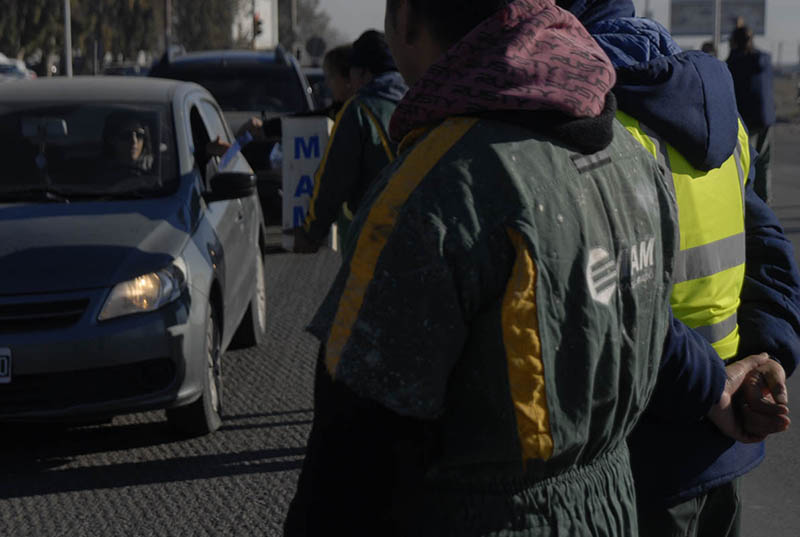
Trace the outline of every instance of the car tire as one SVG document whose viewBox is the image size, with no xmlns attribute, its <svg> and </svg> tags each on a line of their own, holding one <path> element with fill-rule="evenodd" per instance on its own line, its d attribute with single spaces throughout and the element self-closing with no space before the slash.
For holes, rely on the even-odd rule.
<svg viewBox="0 0 800 537">
<path fill-rule="evenodd" d="M 221 426 L 222 396 L 222 382 L 221 361 L 222 357 L 220 331 L 216 313 L 213 307 L 209 304 L 206 326 L 205 365 L 203 375 L 203 389 L 200 398 L 188 405 L 167 409 L 166 413 L 168 422 L 176 431 L 188 436 L 202 436 L 215 431 Z"/>
<path fill-rule="evenodd" d="M 257 256 L 256 277 L 256 287 L 247 310 L 231 341 L 230 348 L 235 349 L 247 348 L 260 345 L 265 339 L 267 316 L 267 304 L 266 289 L 265 256 L 261 253 Z"/>
</svg>

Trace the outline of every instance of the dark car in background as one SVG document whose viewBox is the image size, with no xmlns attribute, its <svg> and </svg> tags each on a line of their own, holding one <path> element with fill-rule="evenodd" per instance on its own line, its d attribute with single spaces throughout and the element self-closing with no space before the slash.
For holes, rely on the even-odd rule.
<svg viewBox="0 0 800 537">
<path fill-rule="evenodd" d="M 112 64 L 107 66 L 103 69 L 102 74 L 108 76 L 147 76 L 149 69 L 134 63 L 125 63 L 123 64 Z"/>
<path fill-rule="evenodd" d="M 316 110 L 322 110 L 328 108 L 333 104 L 333 95 L 326 83 L 324 71 L 322 67 L 304 67 L 303 71 L 312 89 L 312 94 Z"/>
<path fill-rule="evenodd" d="M 220 105 L 233 132 L 252 117 L 258 117 L 267 122 L 286 115 L 311 112 L 314 108 L 312 90 L 296 59 L 281 47 L 268 51 L 230 50 L 215 50 L 164 56 L 151 70 L 148 76 L 195 82 L 206 88 L 215 98 Z M 274 145 L 280 142 L 280 128 L 269 129 L 267 140 L 251 142 L 242 152 L 258 175 L 258 188 L 267 225 L 273 229 L 271 236 L 275 237 L 274 226 L 278 226 L 276 241 L 280 242 L 281 209 L 281 170 L 272 168 L 270 157 Z"/>
<path fill-rule="evenodd" d="M 217 430 L 221 421 L 223 352 L 229 347 L 251 346 L 261 342 L 266 327 L 265 232 L 252 169 L 240 154 L 224 164 L 206 152 L 207 142 L 217 136 L 229 141 L 233 138 L 214 99 L 205 89 L 195 84 L 135 77 L 61 77 L 0 84 L 0 158 L 5 164 L 0 187 L 0 420 L 97 420 L 135 411 L 166 409 L 168 421 L 179 431 L 195 436 Z"/>
</svg>

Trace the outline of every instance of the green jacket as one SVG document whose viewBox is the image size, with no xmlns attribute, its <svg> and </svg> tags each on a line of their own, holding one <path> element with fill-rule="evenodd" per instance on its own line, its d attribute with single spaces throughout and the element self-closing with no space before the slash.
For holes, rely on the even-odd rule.
<svg viewBox="0 0 800 537">
<path fill-rule="evenodd" d="M 310 238 L 315 242 L 321 242 L 328 233 L 331 225 L 336 219 L 343 205 L 347 204 L 348 212 L 355 212 L 364 193 L 383 168 L 395 158 L 396 146 L 388 137 L 387 126 L 399 100 L 407 88 L 397 72 L 389 72 L 378 77 L 345 103 L 337 115 L 323 159 L 316 173 L 314 190 L 304 227 Z"/>
<path fill-rule="evenodd" d="M 325 363 L 333 378 L 362 398 L 426 424 L 421 459 L 424 466 L 417 480 L 394 489 L 407 487 L 394 521 L 409 535 L 556 535 L 635 535 L 636 529 L 634 495 L 625 439 L 647 403 L 653 388 L 669 319 L 670 278 L 675 250 L 674 204 L 661 169 L 617 121 L 613 125 L 613 142 L 604 150 L 587 156 L 567 148 L 559 141 L 506 122 L 465 117 L 449 119 L 423 136 L 381 175 L 352 224 L 357 241 L 344 252 L 344 265 L 309 329 L 326 344 Z"/>
</svg>

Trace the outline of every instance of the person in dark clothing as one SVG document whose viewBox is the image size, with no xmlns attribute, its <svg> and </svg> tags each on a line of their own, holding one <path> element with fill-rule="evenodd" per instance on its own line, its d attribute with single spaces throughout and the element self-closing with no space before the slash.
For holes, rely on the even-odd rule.
<svg viewBox="0 0 800 537">
<path fill-rule="evenodd" d="M 755 192 L 767 203 L 771 203 L 771 170 L 770 165 L 773 127 L 776 117 L 774 97 L 772 63 L 770 55 L 754 47 L 752 31 L 746 26 L 739 26 L 732 33 L 730 39 L 730 53 L 727 59 L 727 64 L 733 78 L 737 104 L 740 113 L 750 134 L 751 143 L 758 153 L 754 186 Z"/>
<path fill-rule="evenodd" d="M 351 82 L 350 75 L 352 51 L 352 45 L 343 45 L 330 50 L 326 53 L 323 60 L 323 70 L 326 84 L 330 88 L 333 100 L 330 109 L 326 110 L 326 114 L 334 120 L 344 103 L 353 96 L 355 89 Z"/>
<path fill-rule="evenodd" d="M 717 51 L 714 43 L 710 41 L 705 41 L 701 46 L 701 51 L 712 56 L 716 58 L 717 56 Z"/>
<path fill-rule="evenodd" d="M 664 28 L 651 20 L 634 18 L 633 2 L 605 0 L 559 0 L 559 4 L 573 11 L 613 61 L 618 81 L 613 90 L 630 131 L 644 143 L 661 143 L 676 186 L 682 257 L 706 258 L 702 263 L 719 268 L 675 283 L 672 304 L 677 319 L 664 347 L 662 369 L 671 369 L 675 354 L 696 364 L 730 363 L 755 352 L 768 352 L 773 358 L 748 380 L 771 390 L 773 400 L 786 403 L 786 379 L 800 359 L 800 278 L 791 245 L 771 210 L 755 193 L 747 133 L 737 116 L 732 82 L 723 63 L 697 51 L 681 51 Z M 726 437 L 704 421 L 683 419 L 693 412 L 690 405 L 670 395 L 675 384 L 659 382 L 653 400 L 629 440 L 637 497 L 640 532 L 648 537 L 737 536 L 740 514 L 739 479 L 764 458 L 764 443 L 743 444 Z M 760 407 L 761 387 L 744 391 L 738 402 L 750 405 L 741 410 L 748 413 Z M 732 322 L 714 338 L 706 324 L 721 314 Z M 681 320 L 702 331 L 707 342 L 697 337 L 692 344 L 678 344 L 690 330 Z M 687 369 L 680 382 L 694 385 L 697 376 Z M 743 176 L 750 169 L 746 184 Z"/>
<path fill-rule="evenodd" d="M 318 250 L 341 211 L 345 217 L 339 220 L 341 227 L 346 227 L 368 187 L 382 169 L 396 158 L 396 147 L 387 134 L 389 120 L 397 104 L 406 92 L 407 87 L 395 64 L 382 33 L 374 30 L 365 31 L 353 44 L 350 62 L 350 85 L 358 91 L 343 106 L 336 118 L 325 153 L 315 176 L 314 191 L 304 225 L 294 229 L 294 252 L 299 253 L 312 253 Z M 340 230 L 343 241 L 347 240 L 347 230 Z"/>
<path fill-rule="evenodd" d="M 668 178 L 653 157 L 615 120 L 614 71 L 606 56 L 577 20 L 550 0 L 388 0 L 386 22 L 387 37 L 400 70 L 412 86 L 391 118 L 390 135 L 400 141 L 398 159 L 384 170 L 360 202 L 338 276 L 308 328 L 321 341 L 313 422 L 305 462 L 284 528 L 285 535 L 530 536 L 574 535 L 627 537 L 639 534 L 626 440 L 652 393 L 670 320 L 669 294 L 678 243 Z M 671 395 L 708 410 L 708 419 L 738 437 L 730 397 L 747 372 L 769 360 L 761 354 L 706 374 L 722 373 L 722 393 L 699 395 L 677 389 Z"/>
</svg>

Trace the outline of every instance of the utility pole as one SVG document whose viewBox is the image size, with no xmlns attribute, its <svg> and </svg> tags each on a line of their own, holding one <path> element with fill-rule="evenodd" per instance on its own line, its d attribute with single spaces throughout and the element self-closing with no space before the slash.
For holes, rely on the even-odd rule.
<svg viewBox="0 0 800 537">
<path fill-rule="evenodd" d="M 251 48 L 255 51 L 256 45 L 256 0 L 252 0 L 251 5 L 251 17 L 252 29 Z"/>
<path fill-rule="evenodd" d="M 722 0 L 715 0 L 714 30 L 714 35 L 713 40 L 714 48 L 719 54 L 721 42 L 722 20 Z"/>
<path fill-rule="evenodd" d="M 298 17 L 297 10 L 297 0 L 291 0 L 291 17 L 292 31 L 294 39 L 296 40 L 297 36 Z"/>
<path fill-rule="evenodd" d="M 64 0 L 64 23 L 65 29 L 64 52 L 64 59 L 66 75 L 68 77 L 73 77 L 72 60 L 72 47 L 71 24 L 71 11 L 70 0 Z"/>
<path fill-rule="evenodd" d="M 164 30 L 164 40 L 165 52 L 169 58 L 169 51 L 171 43 L 172 29 L 172 15 L 171 0 L 164 0 L 164 19 L 165 23 Z"/>
</svg>

